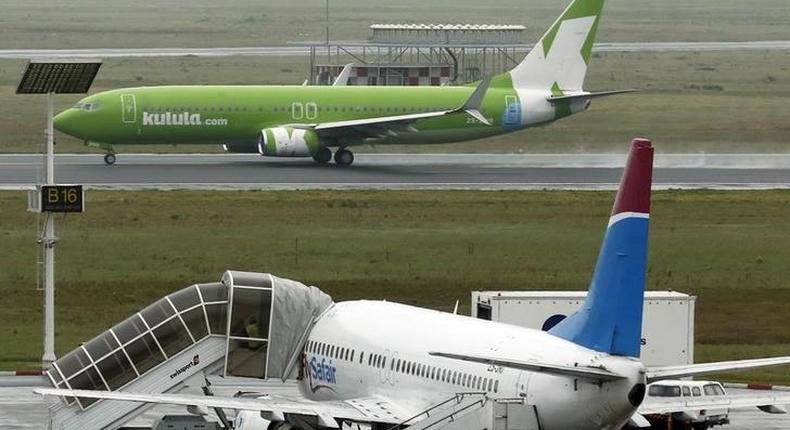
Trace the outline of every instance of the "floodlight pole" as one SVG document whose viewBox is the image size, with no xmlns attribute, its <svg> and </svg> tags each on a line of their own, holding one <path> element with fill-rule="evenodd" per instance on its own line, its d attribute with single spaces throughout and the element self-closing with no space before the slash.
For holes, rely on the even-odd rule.
<svg viewBox="0 0 790 430">
<path fill-rule="evenodd" d="M 29 211 L 45 214 L 43 227 L 39 224 L 38 245 L 42 247 L 43 263 L 44 302 L 43 309 L 43 346 L 42 365 L 46 368 L 56 360 L 55 351 L 55 296 L 54 279 L 55 247 L 57 240 L 55 233 L 55 212 L 82 212 L 84 208 L 84 194 L 81 185 L 56 185 L 54 171 L 54 95 L 87 93 L 101 65 L 101 60 L 76 60 L 64 59 L 59 61 L 43 60 L 31 60 L 27 62 L 24 73 L 16 91 L 17 94 L 47 94 L 46 148 L 43 152 L 46 175 L 37 188 L 36 192 L 29 194 Z M 42 271 L 37 262 L 37 270 Z"/>
<path fill-rule="evenodd" d="M 57 240 L 55 233 L 54 214 L 48 211 L 45 215 L 45 225 L 41 245 L 44 249 L 44 260 L 45 264 L 44 275 L 44 344 L 42 360 L 42 368 L 47 368 L 56 360 L 55 351 L 55 328 L 54 303 L 55 299 L 54 292 L 54 277 L 55 245 Z M 54 147 L 53 106 L 54 92 L 47 92 L 46 162 L 46 185 L 55 185 L 54 170 Z"/>
<path fill-rule="evenodd" d="M 330 25 L 329 20 L 329 0 L 326 0 L 326 28 L 325 26 L 326 33 L 326 37 L 325 42 L 326 40 L 327 59 L 327 63 L 329 63 L 331 54 L 330 52 L 329 35 L 330 31 L 329 26 Z"/>
</svg>

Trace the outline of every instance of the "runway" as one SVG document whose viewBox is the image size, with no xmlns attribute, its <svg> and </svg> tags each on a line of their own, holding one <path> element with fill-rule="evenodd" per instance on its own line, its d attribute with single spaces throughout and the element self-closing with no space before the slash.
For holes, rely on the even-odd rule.
<svg viewBox="0 0 790 430">
<path fill-rule="evenodd" d="M 233 56 L 309 56 L 309 49 L 305 43 L 284 46 L 237 47 L 195 48 L 141 48 L 119 49 L 110 48 L 90 49 L 12 49 L 0 50 L 0 59 L 51 59 L 74 58 L 139 58 L 162 57 L 190 57 L 211 58 Z M 765 50 L 790 50 L 790 40 L 780 40 L 776 41 L 710 42 L 653 42 L 631 43 L 602 43 L 594 45 L 593 52 L 669 52 L 714 51 Z M 360 41 L 336 42 L 332 44 L 343 45 L 345 50 L 352 54 L 362 53 L 362 45 L 369 43 Z M 517 44 L 502 47 L 524 52 L 532 50 L 533 44 Z M 466 43 L 463 47 L 475 47 Z"/>
<path fill-rule="evenodd" d="M 321 166 L 308 159 L 266 158 L 253 154 L 204 155 L 198 154 L 166 155 L 136 154 L 120 154 L 116 165 L 108 166 L 103 163 L 101 155 L 57 155 L 55 173 L 57 183 L 83 184 L 92 189 L 204 189 L 208 190 L 243 189 L 281 190 L 310 189 L 615 189 L 626 157 L 621 154 L 569 155 L 481 154 L 357 154 L 354 166 L 342 167 L 332 164 Z M 656 189 L 680 188 L 737 189 L 790 189 L 790 154 L 734 155 L 711 155 L 657 154 L 654 181 Z M 40 181 L 43 163 L 42 155 L 0 155 L 0 190 L 33 189 Z"/>
</svg>

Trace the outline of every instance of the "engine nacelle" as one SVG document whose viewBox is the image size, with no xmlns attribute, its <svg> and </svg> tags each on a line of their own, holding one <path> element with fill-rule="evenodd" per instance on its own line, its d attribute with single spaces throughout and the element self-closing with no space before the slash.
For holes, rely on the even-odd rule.
<svg viewBox="0 0 790 430">
<path fill-rule="evenodd" d="M 222 146 L 225 152 L 232 153 L 259 153 L 258 145 L 257 141 L 251 140 L 253 141 L 234 141 L 223 144 Z"/>
<path fill-rule="evenodd" d="M 258 145 L 258 152 L 262 155 L 268 156 L 291 157 L 310 157 L 316 154 L 319 148 L 319 139 L 318 134 L 311 130 L 288 127 L 276 127 L 261 130 Z"/>
<path fill-rule="evenodd" d="M 269 421 L 262 418 L 259 412 L 255 411 L 244 411 L 242 410 L 237 413 L 234 423 L 234 430 L 268 430 L 272 423 Z"/>
</svg>

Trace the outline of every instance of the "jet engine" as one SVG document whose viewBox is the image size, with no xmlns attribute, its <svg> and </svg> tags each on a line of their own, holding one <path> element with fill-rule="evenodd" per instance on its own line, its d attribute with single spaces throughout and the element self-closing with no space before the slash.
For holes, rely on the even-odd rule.
<svg viewBox="0 0 790 430">
<path fill-rule="evenodd" d="M 253 141 L 234 141 L 226 143 L 222 145 L 225 152 L 232 153 L 259 153 L 257 141 L 251 140 Z"/>
<path fill-rule="evenodd" d="M 261 130 L 258 143 L 258 152 L 262 155 L 268 156 L 289 157 L 312 157 L 317 153 L 320 147 L 319 140 L 319 136 L 313 130 L 288 127 L 276 127 Z"/>
</svg>

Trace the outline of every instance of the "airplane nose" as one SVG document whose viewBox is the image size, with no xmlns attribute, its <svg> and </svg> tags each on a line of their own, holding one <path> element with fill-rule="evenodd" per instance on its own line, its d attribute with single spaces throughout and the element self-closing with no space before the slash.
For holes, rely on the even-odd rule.
<svg viewBox="0 0 790 430">
<path fill-rule="evenodd" d="M 75 136 L 75 117 L 77 113 L 72 109 L 68 109 L 58 114 L 53 118 L 53 125 L 55 129 L 59 131 L 70 135 Z"/>
</svg>

